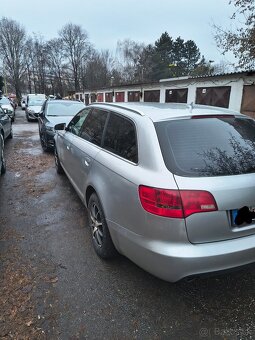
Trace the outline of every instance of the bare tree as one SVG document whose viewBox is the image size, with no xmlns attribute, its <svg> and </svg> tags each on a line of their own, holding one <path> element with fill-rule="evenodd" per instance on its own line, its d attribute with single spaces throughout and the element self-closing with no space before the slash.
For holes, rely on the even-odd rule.
<svg viewBox="0 0 255 340">
<path fill-rule="evenodd" d="M 112 73 L 114 69 L 114 62 L 113 58 L 108 50 L 103 50 L 105 51 L 98 52 L 94 50 L 89 59 L 84 66 L 84 71 L 83 75 L 82 80 L 83 89 L 88 88 L 93 89 L 111 85 L 111 77 L 114 77 Z"/>
<path fill-rule="evenodd" d="M 32 86 L 35 90 L 33 91 L 36 92 L 35 72 L 33 58 L 34 60 L 33 45 L 33 39 L 30 37 L 29 37 L 26 42 L 25 48 L 24 50 L 25 58 L 26 72 L 26 76 L 24 80 L 25 86 L 24 85 L 25 91 L 25 92 L 32 93 Z"/>
<path fill-rule="evenodd" d="M 34 34 L 33 44 L 34 56 L 34 60 L 36 73 L 37 85 L 39 94 L 40 93 L 46 93 L 47 91 L 47 84 L 46 86 L 47 79 L 46 79 L 48 71 L 47 68 L 47 53 L 46 44 L 41 36 L 35 35 Z"/>
<path fill-rule="evenodd" d="M 145 46 L 143 43 L 139 43 L 131 40 L 129 39 L 125 39 L 125 40 L 117 42 L 116 57 L 119 61 L 118 66 L 119 64 L 118 71 L 120 71 L 121 72 L 123 80 L 127 82 L 140 81 L 139 73 L 137 73 L 137 69 L 139 65 L 140 59 Z"/>
<path fill-rule="evenodd" d="M 46 47 L 47 53 L 48 56 L 47 61 L 49 72 L 48 78 L 51 84 L 52 89 L 53 93 L 58 93 L 62 96 L 64 96 L 64 85 L 65 81 L 64 70 L 63 70 L 65 65 L 64 62 L 64 52 L 62 47 L 62 43 L 61 39 L 56 38 L 49 41 L 48 42 Z"/>
<path fill-rule="evenodd" d="M 46 93 L 47 85 L 46 86 L 47 68 L 46 62 L 47 58 L 46 49 L 46 45 L 41 36 L 34 35 L 34 37 L 29 37 L 26 42 L 25 52 L 26 75 L 29 93 L 33 92 L 38 93 Z"/>
<path fill-rule="evenodd" d="M 15 89 L 17 98 L 21 98 L 21 79 L 24 74 L 25 70 L 25 63 L 24 52 L 26 37 L 26 33 L 24 28 L 14 20 L 3 17 L 0 21 L 0 53 L 5 71 L 8 75 L 12 84 Z"/>
<path fill-rule="evenodd" d="M 75 91 L 80 91 L 80 78 L 81 74 L 82 66 L 84 62 L 87 58 L 89 54 L 91 48 L 91 44 L 89 43 L 88 38 L 87 31 L 83 30 L 81 26 L 70 23 L 64 26 L 59 33 L 61 39 L 64 52 L 65 56 L 71 64 L 71 70 L 73 75 L 74 81 Z"/>
<path fill-rule="evenodd" d="M 235 25 L 235 29 L 231 30 L 218 26 L 214 24 L 213 26 L 215 31 L 215 38 L 217 45 L 222 52 L 224 54 L 229 51 L 233 52 L 234 56 L 239 59 L 239 67 L 246 69 L 252 69 L 255 65 L 255 4 L 254 0 L 230 0 L 229 3 L 234 5 L 236 9 L 231 18 L 231 20 Z"/>
</svg>

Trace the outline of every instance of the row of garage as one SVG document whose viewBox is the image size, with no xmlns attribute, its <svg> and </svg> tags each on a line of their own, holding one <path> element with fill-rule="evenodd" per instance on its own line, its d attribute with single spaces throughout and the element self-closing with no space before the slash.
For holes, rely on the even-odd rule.
<svg viewBox="0 0 255 340">
<path fill-rule="evenodd" d="M 251 116 L 255 118 L 255 71 L 240 72 L 200 77 L 186 77 L 163 79 L 155 83 L 133 84 L 118 86 L 112 86 L 107 88 L 81 92 L 75 94 L 75 98 L 83 101 L 87 104 L 94 102 L 150 102 L 173 103 L 192 103 L 228 108 L 238 111 Z"/>
</svg>

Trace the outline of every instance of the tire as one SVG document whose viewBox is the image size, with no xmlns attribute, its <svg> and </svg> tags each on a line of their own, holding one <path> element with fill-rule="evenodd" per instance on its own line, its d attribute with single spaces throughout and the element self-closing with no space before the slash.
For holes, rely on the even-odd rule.
<svg viewBox="0 0 255 340">
<path fill-rule="evenodd" d="M 43 134 L 40 134 L 40 140 L 42 148 L 44 152 L 48 152 L 50 149 L 47 144 L 47 142 L 45 138 L 44 139 Z"/>
<path fill-rule="evenodd" d="M 88 205 L 89 221 L 89 225 L 92 237 L 93 246 L 96 253 L 100 258 L 105 259 L 109 259 L 114 257 L 117 255 L 117 251 L 112 241 L 109 230 L 107 225 L 102 207 L 98 197 L 94 192 L 90 197 Z"/>
<path fill-rule="evenodd" d="M 54 150 L 55 162 L 56 172 L 59 174 L 63 174 L 64 172 L 64 171 L 60 163 L 58 155 L 56 148 L 55 146 Z"/>
<path fill-rule="evenodd" d="M 0 134 L 0 136 L 2 148 L 0 158 L 1 156 L 2 163 L 0 171 L 1 175 L 3 175 L 6 171 L 6 164 L 4 156 L 4 151 L 3 153 L 4 147 L 4 140 L 2 134 Z"/>
</svg>

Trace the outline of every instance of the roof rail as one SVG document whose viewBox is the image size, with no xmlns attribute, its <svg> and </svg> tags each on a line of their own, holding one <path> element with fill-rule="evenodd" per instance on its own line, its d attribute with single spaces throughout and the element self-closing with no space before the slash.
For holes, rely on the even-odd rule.
<svg viewBox="0 0 255 340">
<path fill-rule="evenodd" d="M 127 107 L 124 105 L 120 105 L 113 103 L 97 102 L 95 102 L 88 105 L 96 104 L 110 106 L 119 108 L 127 110 L 134 113 L 138 114 L 142 116 L 144 116 L 146 115 L 142 112 L 138 110 Z"/>
</svg>

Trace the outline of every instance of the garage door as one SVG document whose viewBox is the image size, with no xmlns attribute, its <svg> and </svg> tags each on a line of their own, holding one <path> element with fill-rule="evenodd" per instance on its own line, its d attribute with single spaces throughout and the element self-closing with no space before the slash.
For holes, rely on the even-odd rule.
<svg viewBox="0 0 255 340">
<path fill-rule="evenodd" d="M 140 100 L 140 91 L 128 91 L 128 102 L 139 102 Z"/>
<path fill-rule="evenodd" d="M 159 102 L 160 100 L 160 90 L 146 90 L 148 91 L 144 91 L 144 102 Z"/>
<path fill-rule="evenodd" d="M 168 103 L 187 103 L 188 88 L 181 88 L 179 89 L 166 89 L 165 94 L 165 102 Z"/>
<path fill-rule="evenodd" d="M 254 118 L 255 118 L 255 85 L 245 85 L 243 88 L 243 92 L 241 109 L 241 113 L 245 114 Z"/>
<path fill-rule="evenodd" d="M 200 87 L 196 89 L 196 104 L 198 104 L 214 106 L 226 108 L 230 107 L 229 106 L 229 102 L 231 87 L 229 86 L 223 86 L 219 87 Z"/>
</svg>

